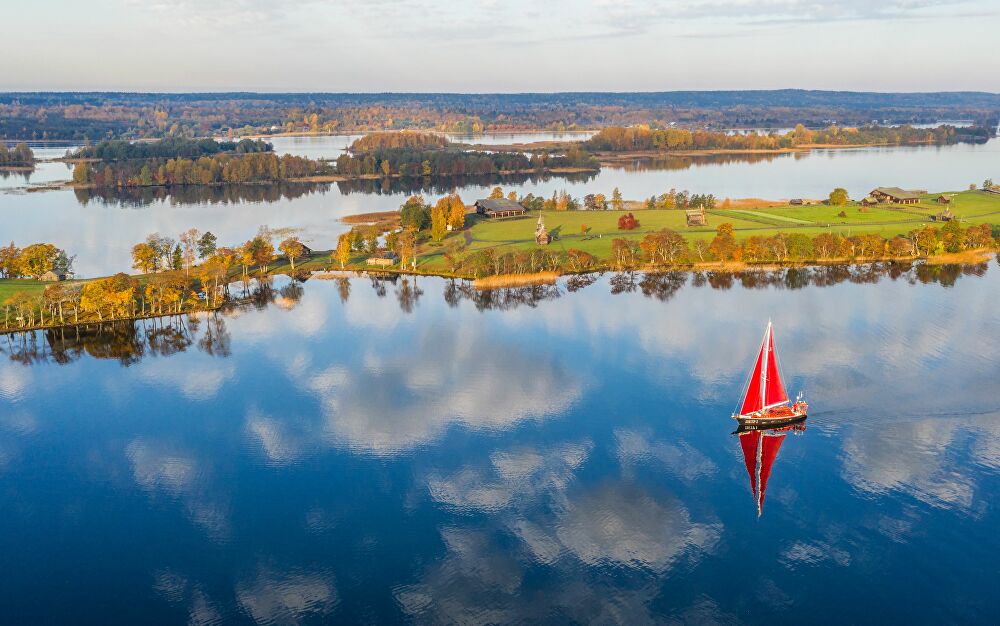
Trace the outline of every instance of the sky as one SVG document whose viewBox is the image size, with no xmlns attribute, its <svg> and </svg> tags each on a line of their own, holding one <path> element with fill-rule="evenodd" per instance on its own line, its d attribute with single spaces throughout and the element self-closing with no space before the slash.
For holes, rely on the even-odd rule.
<svg viewBox="0 0 1000 626">
<path fill-rule="evenodd" d="M 0 72 L 0 91 L 27 90 L 426 92 L 662 91 L 684 89 L 745 89 L 796 88 L 878 91 L 1000 91 L 1000 0 L 297 0 L 13 0 L 3 9 L 5 61 Z"/>
</svg>

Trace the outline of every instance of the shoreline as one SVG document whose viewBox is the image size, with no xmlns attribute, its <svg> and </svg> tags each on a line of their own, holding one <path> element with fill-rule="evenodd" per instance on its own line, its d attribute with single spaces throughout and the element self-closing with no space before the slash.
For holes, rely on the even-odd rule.
<svg viewBox="0 0 1000 626">
<path fill-rule="evenodd" d="M 688 274 L 707 272 L 732 275 L 750 272 L 771 272 L 784 270 L 829 267 L 857 267 L 879 263 L 898 263 L 911 265 L 918 262 L 934 267 L 949 265 L 971 266 L 987 262 L 998 250 L 986 248 L 932 256 L 815 259 L 806 261 L 770 262 L 717 261 L 699 262 L 671 265 L 640 265 L 618 269 L 603 265 L 580 271 L 552 271 L 481 276 L 435 270 L 431 271 L 396 267 L 375 269 L 349 266 L 339 270 L 331 259 L 324 264 L 308 265 L 315 260 L 297 266 L 296 273 L 310 271 L 309 277 L 305 279 L 330 280 L 392 275 L 436 278 L 469 281 L 475 289 L 483 291 L 556 284 L 559 279 L 608 273 L 671 273 L 682 272 Z M 218 305 L 177 312 L 149 313 L 103 320 L 89 319 L 83 321 L 0 329 L 0 336 L 39 331 L 90 327 L 203 313 L 216 313 L 245 304 L 250 300 L 241 298 L 222 302 Z M 285 276 L 296 279 L 291 272 L 282 267 L 265 273 L 266 277 Z M 328 254 L 315 252 L 321 258 L 329 258 Z"/>
</svg>

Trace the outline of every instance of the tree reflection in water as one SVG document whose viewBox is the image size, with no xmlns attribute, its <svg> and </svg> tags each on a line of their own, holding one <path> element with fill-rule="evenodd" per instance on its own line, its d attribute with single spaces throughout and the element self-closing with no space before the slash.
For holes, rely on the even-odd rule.
<svg viewBox="0 0 1000 626">
<path fill-rule="evenodd" d="M 187 351 L 192 345 L 207 354 L 224 358 L 230 356 L 232 339 L 226 327 L 226 312 L 207 314 L 183 315 L 6 334 L 0 338 L 0 354 L 7 354 L 10 360 L 27 365 L 40 362 L 64 364 L 74 362 L 86 354 L 97 359 L 118 360 L 124 367 L 138 362 L 148 355 L 167 356 Z M 754 270 L 735 273 L 719 272 L 622 272 L 606 278 L 611 295 L 640 291 L 645 297 L 665 302 L 673 299 L 690 281 L 691 287 L 727 290 L 737 284 L 744 289 L 801 289 L 808 286 L 825 287 L 841 284 L 875 284 L 885 279 L 913 284 L 939 284 L 949 289 L 963 276 L 983 276 L 989 263 L 966 265 L 938 265 L 885 262 L 850 266 L 838 265 Z M 565 278 L 556 283 L 484 290 L 475 288 L 471 281 L 379 273 L 365 275 L 378 298 L 387 297 L 390 284 L 402 314 L 413 314 L 429 283 L 443 283 L 443 299 L 452 309 L 468 301 L 479 311 L 511 311 L 522 307 L 535 308 L 541 304 L 581 290 L 604 278 L 603 274 L 576 275 Z M 263 310 L 273 305 L 286 309 L 294 309 L 305 295 L 304 280 L 292 279 L 276 289 L 272 277 L 251 278 L 244 283 L 242 297 L 231 309 L 248 308 Z M 339 276 L 336 287 L 341 303 L 347 303 L 351 295 L 352 279 Z"/>
</svg>

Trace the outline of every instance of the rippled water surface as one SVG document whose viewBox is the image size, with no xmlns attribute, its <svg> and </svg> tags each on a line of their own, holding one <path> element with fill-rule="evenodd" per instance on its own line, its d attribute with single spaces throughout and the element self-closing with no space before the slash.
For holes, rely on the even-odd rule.
<svg viewBox="0 0 1000 626">
<path fill-rule="evenodd" d="M 7 575 L 0 596 L 5 619 L 15 623 L 294 621 L 457 623 L 557 622 L 902 623 L 995 622 L 1000 516 L 1000 315 L 996 307 L 1000 270 L 992 260 L 988 268 L 840 268 L 738 277 L 684 274 L 604 276 L 537 288 L 483 293 L 442 279 L 276 282 L 254 305 L 211 318 L 165 320 L 103 331 L 0 338 L 0 554 Z M 773 319 L 788 388 L 805 392 L 813 410 L 803 431 L 785 433 L 760 502 L 730 415 L 768 316 Z"/>
</svg>

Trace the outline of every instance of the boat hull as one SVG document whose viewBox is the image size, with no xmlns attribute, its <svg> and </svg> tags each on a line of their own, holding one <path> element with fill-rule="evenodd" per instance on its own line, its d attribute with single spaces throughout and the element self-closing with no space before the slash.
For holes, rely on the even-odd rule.
<svg viewBox="0 0 1000 626">
<path fill-rule="evenodd" d="M 803 421 L 807 418 L 807 414 L 803 413 L 789 416 L 775 417 L 753 417 L 735 416 L 741 430 L 765 430 L 796 423 Z"/>
<path fill-rule="evenodd" d="M 794 423 L 804 420 L 807 416 L 808 406 L 805 402 L 799 401 L 790 406 L 784 405 L 774 407 L 763 412 L 746 415 L 735 415 L 734 417 L 741 427 L 760 429 L 765 429 Z"/>
</svg>

